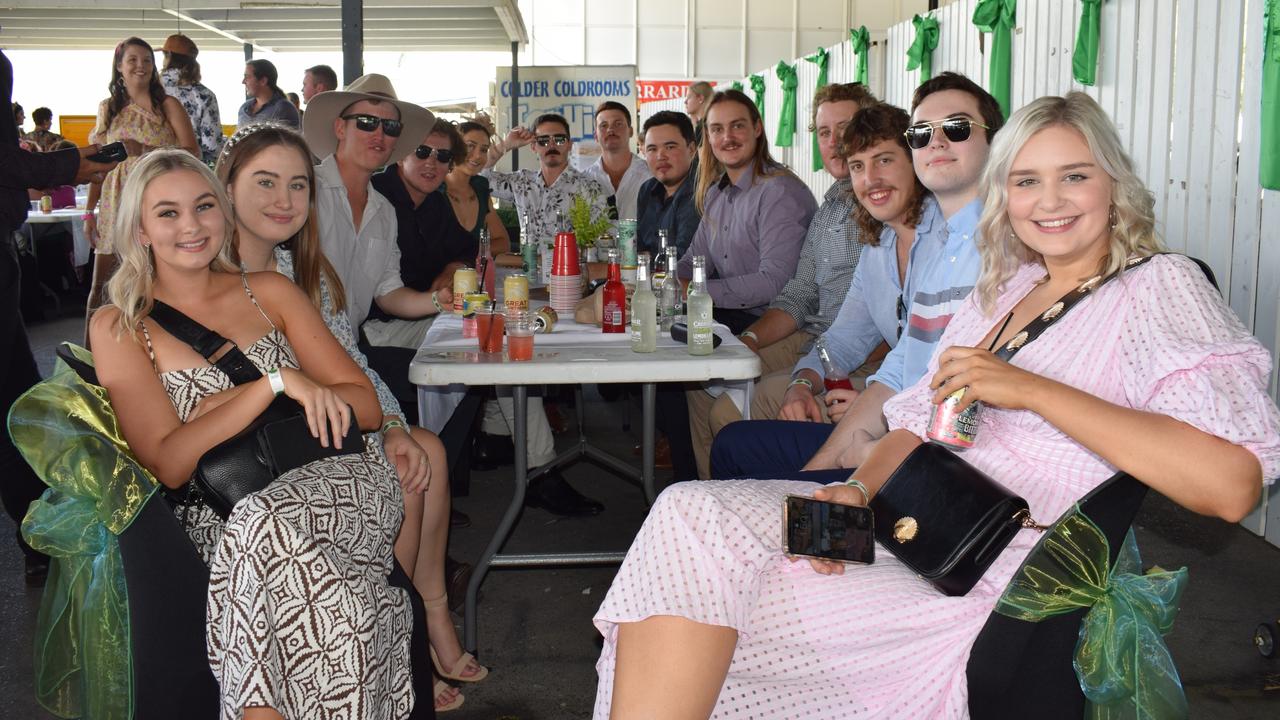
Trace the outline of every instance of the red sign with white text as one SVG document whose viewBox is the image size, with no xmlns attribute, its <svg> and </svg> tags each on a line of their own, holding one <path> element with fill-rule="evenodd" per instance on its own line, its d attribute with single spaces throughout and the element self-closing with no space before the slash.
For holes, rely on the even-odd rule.
<svg viewBox="0 0 1280 720">
<path fill-rule="evenodd" d="M 641 105 L 647 102 L 667 100 L 677 98 L 683 98 L 687 93 L 688 86 L 696 81 L 686 80 L 651 80 L 637 79 L 637 87 L 638 101 Z M 717 83 L 711 82 L 712 87 Z"/>
</svg>

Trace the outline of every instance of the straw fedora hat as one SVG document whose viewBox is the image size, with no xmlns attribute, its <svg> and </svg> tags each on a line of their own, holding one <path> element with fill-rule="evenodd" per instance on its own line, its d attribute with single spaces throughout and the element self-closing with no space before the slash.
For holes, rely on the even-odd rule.
<svg viewBox="0 0 1280 720">
<path fill-rule="evenodd" d="M 337 139 L 333 130 L 333 121 L 350 105 L 363 100 L 375 100 L 389 102 L 398 108 L 404 128 L 393 149 L 388 164 L 397 162 L 418 146 L 434 124 L 434 115 L 424 108 L 398 99 L 390 80 L 385 75 L 370 73 L 358 78 L 341 91 L 326 91 L 315 95 L 307 105 L 303 118 L 303 134 L 311 150 L 321 160 L 336 151 Z"/>
</svg>

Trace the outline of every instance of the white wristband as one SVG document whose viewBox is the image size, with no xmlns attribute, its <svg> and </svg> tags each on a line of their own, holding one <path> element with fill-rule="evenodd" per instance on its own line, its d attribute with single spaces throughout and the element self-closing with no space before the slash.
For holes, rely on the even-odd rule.
<svg viewBox="0 0 1280 720">
<path fill-rule="evenodd" d="M 278 367 L 268 369 L 267 376 L 271 390 L 276 397 L 285 392 L 285 385 L 281 371 Z"/>
</svg>

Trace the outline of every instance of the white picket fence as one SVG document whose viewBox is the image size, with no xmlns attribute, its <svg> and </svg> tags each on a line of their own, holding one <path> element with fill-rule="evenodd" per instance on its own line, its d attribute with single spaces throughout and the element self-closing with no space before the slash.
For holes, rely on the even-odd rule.
<svg viewBox="0 0 1280 720">
<path fill-rule="evenodd" d="M 1264 0 L 1114 0 L 1103 4 L 1097 86 L 1084 88 L 1072 79 L 1072 58 L 1081 4 L 1059 0 L 1019 0 L 1013 47 L 1011 104 L 1014 109 L 1037 97 L 1082 89 L 1096 99 L 1114 120 L 1142 177 L 1155 195 L 1158 226 L 1169 248 L 1204 259 L 1213 268 L 1225 296 L 1239 317 L 1276 356 L 1280 334 L 1280 192 L 1262 190 L 1258 180 Z M 759 71 L 766 77 L 765 127 L 774 156 L 792 167 L 819 198 L 829 186 L 829 176 L 811 170 L 811 142 L 807 127 L 818 67 L 798 58 L 798 131 L 792 148 L 773 147 L 782 92 L 772 67 Z M 975 0 L 961 0 L 936 11 L 941 37 L 932 61 L 933 72 L 959 71 L 987 87 L 990 36 L 982 37 L 971 21 Z M 883 37 L 874 37 L 869 57 L 869 84 L 878 97 L 907 109 L 919 79 L 918 71 L 906 72 L 906 51 L 915 37 L 910 21 L 891 27 Z M 1243 525 L 1280 546 L 1280 492 L 1278 488 Z M 853 80 L 857 60 L 848 41 L 829 48 L 829 82 Z M 682 110 L 679 100 L 644 105 L 644 116 L 661 109 Z M 1272 392 L 1280 388 L 1280 379 L 1273 368 Z"/>
</svg>

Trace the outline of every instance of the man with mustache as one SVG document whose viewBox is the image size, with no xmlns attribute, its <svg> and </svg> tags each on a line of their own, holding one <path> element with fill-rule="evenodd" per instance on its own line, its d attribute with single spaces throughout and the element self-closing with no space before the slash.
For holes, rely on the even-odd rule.
<svg viewBox="0 0 1280 720">
<path fill-rule="evenodd" d="M 515 204 L 523 222 L 528 219 L 521 232 L 541 243 L 551 243 L 557 230 L 556 214 L 561 211 L 567 224 L 569 209 L 575 197 L 581 195 L 588 197 L 593 207 L 593 215 L 606 212 L 607 200 L 612 194 L 605 185 L 572 167 L 568 161 L 573 144 L 568 120 L 559 114 L 549 113 L 537 117 L 532 131 L 519 126 L 512 129 L 504 140 L 490 147 L 488 163 L 483 175 L 489 179 L 493 196 Z M 531 144 L 540 162 L 539 168 L 505 172 L 492 169 L 506 152 Z"/>
<path fill-rule="evenodd" d="M 644 154 L 654 176 L 640 186 L 637 205 L 637 247 L 639 252 L 649 252 L 654 258 L 659 250 L 658 229 L 667 229 L 669 244 L 675 248 L 676 258 L 680 257 L 690 245 L 701 221 L 693 199 L 694 183 L 691 179 L 694 158 L 697 150 L 693 125 L 688 116 L 674 111 L 659 111 L 644 122 Z"/>
<path fill-rule="evenodd" d="M 653 175 L 644 159 L 630 151 L 629 141 L 633 133 L 631 114 L 624 104 L 613 101 L 605 101 L 597 107 L 595 117 L 595 136 L 602 149 L 601 157 L 587 169 L 586 174 L 608 188 L 612 188 L 619 219 L 638 219 L 637 198 L 640 186 Z"/>
<path fill-rule="evenodd" d="M 808 227 L 796 272 L 762 316 L 740 334 L 740 340 L 761 357 L 763 378 L 754 386 L 751 417 L 768 418 L 776 417 L 791 378 L 791 367 L 813 347 L 814 339 L 829 328 L 847 294 L 863 244 L 853 214 L 855 202 L 852 194 L 848 167 L 839 144 L 842 132 L 856 112 L 877 102 L 862 84 L 829 84 L 819 89 L 814 97 L 810 131 L 817 134 L 824 169 L 834 180 Z M 695 392 L 689 394 L 691 426 L 700 479 L 710 478 L 709 457 L 713 437 L 722 427 L 743 417 L 733 392 L 712 394 Z M 846 368 L 852 373 L 858 366 Z"/>
<path fill-rule="evenodd" d="M 939 217 L 933 221 L 926 206 L 910 250 L 900 247 L 904 290 L 898 312 L 901 337 L 861 394 L 850 404 L 836 426 L 811 422 L 765 421 L 732 424 L 721 432 L 713 449 L 713 473 L 720 478 L 742 475 L 786 477 L 801 469 L 810 470 L 858 466 L 877 440 L 886 432 L 882 412 L 884 401 L 921 377 L 949 319 L 971 291 L 981 268 L 975 233 L 983 202 L 977 195 L 979 177 L 986 164 L 990 140 L 1004 122 L 998 104 L 991 95 L 963 75 L 947 71 L 918 86 L 913 99 L 912 123 L 903 135 L 909 147 L 916 176 L 936 201 Z M 870 334 L 865 322 L 855 323 L 842 312 L 826 335 L 838 362 L 860 362 Z M 870 211 L 893 204 L 904 190 L 897 181 L 876 180 L 869 183 L 860 203 Z M 873 164 L 885 161 L 878 154 L 865 159 Z M 801 368 L 796 379 L 814 380 Z M 855 336 L 859 327 L 864 331 L 861 342 Z"/>
</svg>

